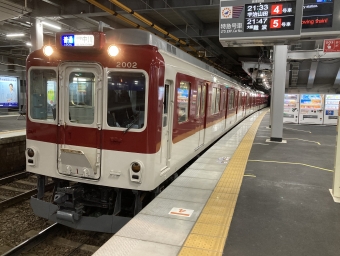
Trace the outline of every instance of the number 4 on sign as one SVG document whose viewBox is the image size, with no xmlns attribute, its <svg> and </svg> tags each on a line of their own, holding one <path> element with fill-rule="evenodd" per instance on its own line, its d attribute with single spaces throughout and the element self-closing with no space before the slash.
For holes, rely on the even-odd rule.
<svg viewBox="0 0 340 256">
<path fill-rule="evenodd" d="M 274 5 L 276 4 L 272 5 L 271 12 L 272 15 L 277 15 L 282 14 L 283 9 L 283 5 L 282 4 Z"/>
<path fill-rule="evenodd" d="M 191 217 L 191 216 L 194 211 L 195 210 L 180 208 L 178 208 L 175 207 L 171 209 L 169 213 L 171 215 L 181 216 L 186 217 Z"/>
</svg>

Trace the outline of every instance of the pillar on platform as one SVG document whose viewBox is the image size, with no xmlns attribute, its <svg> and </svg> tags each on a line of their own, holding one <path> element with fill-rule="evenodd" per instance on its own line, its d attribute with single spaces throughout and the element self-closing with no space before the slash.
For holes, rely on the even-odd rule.
<svg viewBox="0 0 340 256">
<path fill-rule="evenodd" d="M 34 51 L 42 48 L 43 46 L 43 25 L 39 19 L 32 19 L 31 24 L 32 22 L 31 31 L 31 45 L 32 43 L 31 51 Z"/>
<path fill-rule="evenodd" d="M 271 134 L 270 141 L 277 142 L 282 142 L 283 132 L 283 120 L 284 104 L 284 100 L 286 77 L 287 59 L 288 49 L 286 45 L 278 45 L 274 47 L 274 61 L 273 70 L 274 68 L 273 77 L 273 81 L 271 93 L 272 104 L 271 105 Z"/>
</svg>

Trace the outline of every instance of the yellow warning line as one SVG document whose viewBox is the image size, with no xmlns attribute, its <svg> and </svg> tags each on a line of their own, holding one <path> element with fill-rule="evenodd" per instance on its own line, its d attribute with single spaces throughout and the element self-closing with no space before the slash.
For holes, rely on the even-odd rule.
<svg viewBox="0 0 340 256">
<path fill-rule="evenodd" d="M 247 163 L 247 161 L 256 133 L 261 122 L 267 111 L 264 111 L 253 124 L 239 145 L 211 195 L 201 213 L 196 223 L 187 238 L 179 254 L 180 256 L 193 255 L 197 256 L 202 255 L 222 255 L 236 203 Z"/>
<path fill-rule="evenodd" d="M 334 170 L 332 170 L 320 167 L 315 166 L 302 163 L 286 162 L 275 161 L 259 160 L 247 160 L 250 162 L 259 162 L 272 163 L 287 164 L 296 165 L 300 165 L 313 168 L 322 170 L 330 172 L 334 172 Z"/>
</svg>

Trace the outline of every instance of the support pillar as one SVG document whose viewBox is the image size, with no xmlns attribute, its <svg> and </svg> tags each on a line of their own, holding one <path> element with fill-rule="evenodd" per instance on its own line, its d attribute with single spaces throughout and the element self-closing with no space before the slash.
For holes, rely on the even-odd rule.
<svg viewBox="0 0 340 256">
<path fill-rule="evenodd" d="M 287 64 L 286 66 L 287 59 L 288 49 L 286 45 L 279 45 L 274 47 L 274 64 L 273 83 L 271 93 L 272 104 L 271 107 L 271 134 L 270 141 L 275 142 L 282 142 L 283 132 L 283 120 L 284 104 L 284 100 L 286 77 L 286 72 Z"/>
<path fill-rule="evenodd" d="M 333 184 L 332 189 L 330 189 L 331 194 L 335 203 L 340 203 L 340 136 L 340 125 L 339 121 L 340 116 L 338 116 L 337 129 L 337 136 L 336 141 L 337 145 L 336 145 L 335 164 L 334 169 Z M 339 114 L 337 115 L 340 115 L 340 111 Z M 339 106 L 340 108 L 340 103 Z"/>
<path fill-rule="evenodd" d="M 43 46 L 43 25 L 39 19 L 31 19 L 32 26 L 31 27 L 31 45 L 32 43 L 31 51 L 34 51 L 42 48 Z"/>
</svg>

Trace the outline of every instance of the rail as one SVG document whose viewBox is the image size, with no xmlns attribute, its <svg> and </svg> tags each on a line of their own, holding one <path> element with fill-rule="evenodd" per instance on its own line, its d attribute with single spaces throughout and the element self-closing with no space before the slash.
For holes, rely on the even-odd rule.
<svg viewBox="0 0 340 256">
<path fill-rule="evenodd" d="M 7 256 L 11 255 L 11 256 L 15 255 L 19 255 L 22 253 L 31 249 L 46 239 L 49 234 L 57 232 L 62 228 L 62 224 L 55 223 L 42 231 L 38 234 L 32 237 L 15 247 L 10 250 L 1 256 Z"/>
</svg>

